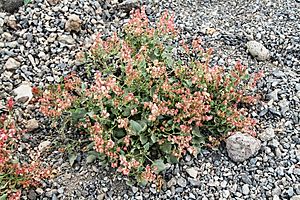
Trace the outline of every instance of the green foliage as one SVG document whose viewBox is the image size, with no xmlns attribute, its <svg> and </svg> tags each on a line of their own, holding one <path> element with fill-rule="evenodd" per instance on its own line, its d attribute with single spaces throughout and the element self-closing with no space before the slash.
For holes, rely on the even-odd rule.
<svg viewBox="0 0 300 200">
<path fill-rule="evenodd" d="M 27 5 L 33 1 L 31 0 L 24 0 L 24 5 Z"/>
</svg>

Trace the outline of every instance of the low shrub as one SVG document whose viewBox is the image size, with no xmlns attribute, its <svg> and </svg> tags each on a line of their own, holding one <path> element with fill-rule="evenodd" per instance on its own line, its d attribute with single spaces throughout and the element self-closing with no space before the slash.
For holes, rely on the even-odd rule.
<svg viewBox="0 0 300 200">
<path fill-rule="evenodd" d="M 196 156 L 203 144 L 217 145 L 219 141 L 238 130 L 254 134 L 252 127 L 256 122 L 248 116 L 247 109 L 242 105 L 254 103 L 258 99 L 249 93 L 250 89 L 254 87 L 257 81 L 263 74 L 259 73 L 249 76 L 246 67 L 239 62 L 232 68 L 227 70 L 223 67 L 217 66 L 210 67 L 210 59 L 212 55 L 212 49 L 205 51 L 202 47 L 199 39 L 193 41 L 190 46 L 181 41 L 177 46 L 178 35 L 174 27 L 174 17 L 165 12 L 155 27 L 150 25 L 144 9 L 134 11 L 130 20 L 121 33 L 115 34 L 105 40 L 99 35 L 91 50 L 85 53 L 85 65 L 88 69 L 95 68 L 99 70 L 95 75 L 93 82 L 85 82 L 73 73 L 64 78 L 64 83 L 52 87 L 45 91 L 40 99 L 42 113 L 53 118 L 55 122 L 62 120 L 64 124 L 75 127 L 89 135 L 94 144 L 95 150 L 105 157 L 113 168 L 125 175 L 134 176 L 141 183 L 147 183 L 155 180 L 158 174 L 166 168 L 166 163 L 178 162 L 181 157 L 188 153 Z M 178 55 L 174 56 L 176 50 Z"/>
<path fill-rule="evenodd" d="M 21 161 L 18 155 L 19 155 L 18 149 L 20 146 L 19 142 L 24 132 L 17 127 L 13 110 L 14 102 L 11 97 L 3 108 L 5 111 L 1 114 L 0 119 L 0 195 L 0 199 L 3 200 L 7 199 L 12 200 L 16 200 L 20 199 L 22 189 L 30 187 L 39 185 L 41 179 L 48 177 L 50 172 L 48 169 L 42 168 L 37 160 L 31 162 Z"/>
</svg>

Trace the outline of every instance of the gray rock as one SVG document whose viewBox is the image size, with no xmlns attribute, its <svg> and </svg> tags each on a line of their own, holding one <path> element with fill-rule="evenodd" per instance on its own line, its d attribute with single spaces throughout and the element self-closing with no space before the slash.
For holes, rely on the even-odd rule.
<svg viewBox="0 0 300 200">
<path fill-rule="evenodd" d="M 175 179 L 174 177 L 170 179 L 167 183 L 167 187 L 169 188 L 175 185 L 176 185 L 176 177 Z"/>
<path fill-rule="evenodd" d="M 57 40 L 68 45 L 74 45 L 75 44 L 75 40 L 71 37 L 73 36 L 67 35 L 62 35 L 60 36 L 56 39 L 59 39 Z"/>
<path fill-rule="evenodd" d="M 233 135 L 226 139 L 226 148 L 229 156 L 233 161 L 238 162 L 242 162 L 249 158 L 257 153 L 261 146 L 261 142 L 257 139 L 248 134 L 237 132 L 237 133 Z"/>
<path fill-rule="evenodd" d="M 263 61 L 269 59 L 270 55 L 269 50 L 265 48 L 262 44 L 256 41 L 251 41 L 247 42 L 246 46 L 250 54 L 258 60 Z"/>
<path fill-rule="evenodd" d="M 186 187 L 187 183 L 186 179 L 182 178 L 184 177 L 179 177 L 177 180 L 177 184 L 181 187 L 183 188 Z"/>
<path fill-rule="evenodd" d="M 278 92 L 282 90 L 279 89 L 275 89 L 275 90 L 266 95 L 267 100 L 271 100 L 278 101 Z"/>
<path fill-rule="evenodd" d="M 246 184 L 242 186 L 242 192 L 244 195 L 248 195 L 250 192 L 249 186 L 250 185 Z"/>
<path fill-rule="evenodd" d="M 274 138 L 275 136 L 275 134 L 274 129 L 270 128 L 266 128 L 263 132 L 259 133 L 258 136 L 262 141 L 268 141 Z"/>
<path fill-rule="evenodd" d="M 21 63 L 16 60 L 13 58 L 9 58 L 6 62 L 4 66 L 4 69 L 11 70 L 15 70 L 19 68 Z"/>
</svg>

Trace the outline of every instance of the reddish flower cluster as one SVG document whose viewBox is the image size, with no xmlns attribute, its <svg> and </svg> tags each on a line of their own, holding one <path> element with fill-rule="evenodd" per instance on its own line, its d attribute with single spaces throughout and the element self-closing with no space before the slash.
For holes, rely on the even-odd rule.
<svg viewBox="0 0 300 200">
<path fill-rule="evenodd" d="M 219 140 L 231 132 L 242 130 L 253 134 L 251 129 L 256 122 L 249 117 L 246 109 L 240 109 L 238 104 L 254 102 L 256 97 L 246 94 L 246 89 L 255 84 L 262 74 L 255 75 L 252 82 L 248 79 L 246 67 L 239 62 L 229 71 L 219 66 L 209 67 L 212 49 L 206 51 L 202 48 L 200 39 L 193 40 L 192 45 L 180 42 L 187 59 L 182 60 L 173 57 L 171 49 L 176 48 L 168 41 L 177 34 L 174 25 L 174 17 L 164 13 L 155 28 L 151 27 L 144 8 L 132 12 L 132 17 L 124 28 L 124 32 L 121 39 L 115 34 L 104 41 L 99 36 L 88 57 L 92 63 L 96 63 L 102 72 L 95 73 L 94 84 L 88 85 L 73 75 L 65 79 L 65 82 L 53 90 L 45 92 L 40 100 L 41 104 L 41 111 L 48 116 L 72 119 L 75 114 L 81 113 L 80 119 L 70 124 L 77 123 L 88 132 L 95 143 L 96 151 L 106 156 L 112 167 L 126 175 L 135 175 L 141 180 L 152 181 L 157 177 L 158 169 L 150 155 L 156 154 L 162 157 L 159 161 L 160 169 L 164 167 L 163 162 L 181 157 L 188 152 L 196 156 L 202 144 L 199 140 L 203 138 L 214 144 L 219 144 Z M 194 55 L 198 55 L 203 59 L 199 60 Z M 66 115 L 60 115 L 66 110 Z M 203 135 L 204 131 L 207 135 Z"/>
<path fill-rule="evenodd" d="M 49 176 L 50 172 L 48 169 L 43 169 L 38 162 L 32 162 L 29 164 L 16 162 L 17 159 L 16 150 L 18 147 L 18 141 L 20 140 L 22 131 L 17 128 L 15 122 L 13 113 L 13 109 L 14 103 L 12 98 L 9 98 L 6 107 L 9 112 L 8 114 L 2 114 L 0 118 L 0 165 L 1 183 L 4 183 L 0 189 L 1 194 L 7 194 L 9 200 L 19 200 L 21 196 L 21 191 L 20 189 L 38 185 L 40 180 Z"/>
</svg>

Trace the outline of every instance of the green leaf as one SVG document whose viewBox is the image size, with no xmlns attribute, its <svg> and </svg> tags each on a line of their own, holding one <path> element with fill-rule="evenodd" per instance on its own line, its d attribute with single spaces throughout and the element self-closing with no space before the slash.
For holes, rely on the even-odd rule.
<svg viewBox="0 0 300 200">
<path fill-rule="evenodd" d="M 141 133 L 142 132 L 146 130 L 147 126 L 147 124 L 143 121 L 138 121 L 130 120 L 130 127 L 131 129 L 136 135 Z"/>
<path fill-rule="evenodd" d="M 154 166 L 158 168 L 157 169 L 155 172 L 158 174 L 160 172 L 165 170 L 166 169 L 166 165 L 164 163 L 162 159 L 157 159 L 159 160 L 155 160 L 152 165 L 154 168 Z"/>
<path fill-rule="evenodd" d="M 113 129 L 114 137 L 119 138 L 123 138 L 126 134 L 125 130 L 123 129 L 115 129 L 114 131 Z"/>
<path fill-rule="evenodd" d="M 31 3 L 32 0 L 24 0 L 24 5 L 26 5 L 30 3 Z"/>
<path fill-rule="evenodd" d="M 203 137 L 203 135 L 202 135 L 200 130 L 198 126 L 194 126 L 192 130 L 192 134 L 195 136 L 199 137 Z"/>
<path fill-rule="evenodd" d="M 145 135 L 141 134 L 140 136 L 140 140 L 142 144 L 143 145 L 148 142 L 148 139 Z"/>
<path fill-rule="evenodd" d="M 87 87 L 85 83 L 82 83 L 81 86 L 82 91 L 85 91 Z"/>
<path fill-rule="evenodd" d="M 144 145 L 144 150 L 147 151 L 149 150 L 150 146 L 149 142 Z"/>
<path fill-rule="evenodd" d="M 69 162 L 72 167 L 74 163 L 77 158 L 77 154 L 70 154 L 69 157 Z"/>
<path fill-rule="evenodd" d="M 7 194 L 3 194 L 0 198 L 0 200 L 6 200 L 7 198 Z"/>
<path fill-rule="evenodd" d="M 152 134 L 150 138 L 153 143 L 156 143 L 157 139 L 155 135 Z"/>
<path fill-rule="evenodd" d="M 91 163 L 95 161 L 97 157 L 98 156 L 92 154 L 90 155 L 86 158 L 86 162 L 87 164 Z"/>
<path fill-rule="evenodd" d="M 84 108 L 78 108 L 74 110 L 71 110 L 71 116 L 73 121 L 77 122 L 81 119 L 85 117 L 84 116 L 88 113 L 87 112 Z"/>
<path fill-rule="evenodd" d="M 130 120 L 130 127 L 132 131 L 136 134 L 139 134 L 143 128 L 142 127 L 139 123 L 133 120 Z"/>
<path fill-rule="evenodd" d="M 171 155 L 166 156 L 167 162 L 170 163 L 174 164 L 179 162 L 178 158 L 170 154 Z"/>
<path fill-rule="evenodd" d="M 171 143 L 167 142 L 163 143 L 160 147 L 160 148 L 164 153 L 169 154 L 171 153 L 172 147 Z"/>
</svg>

